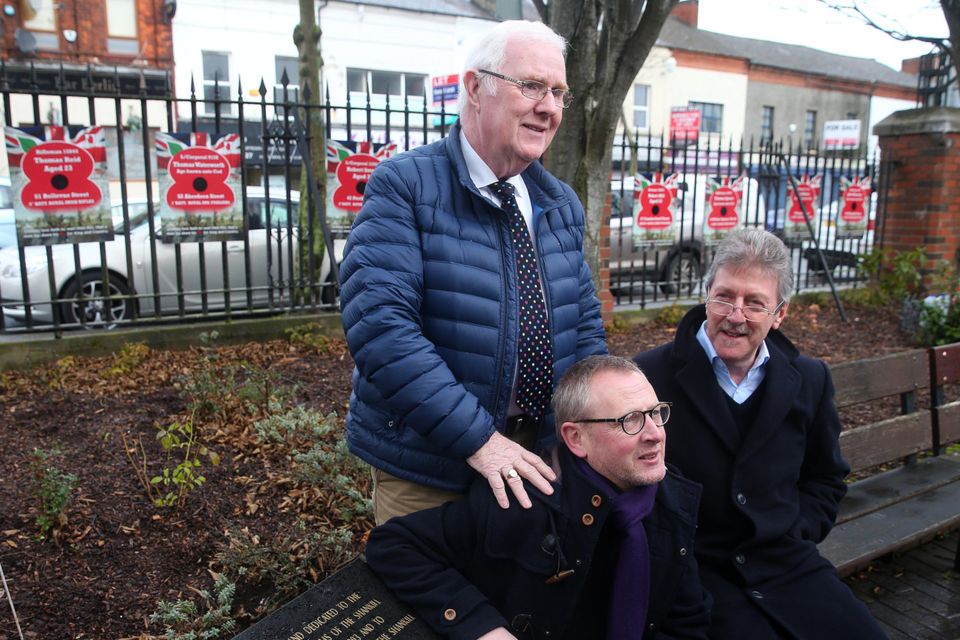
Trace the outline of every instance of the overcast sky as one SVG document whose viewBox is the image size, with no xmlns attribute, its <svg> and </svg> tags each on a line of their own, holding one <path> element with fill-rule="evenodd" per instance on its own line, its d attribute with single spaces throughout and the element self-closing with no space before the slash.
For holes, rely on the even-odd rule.
<svg viewBox="0 0 960 640">
<path fill-rule="evenodd" d="M 803 45 L 830 52 L 877 60 L 899 70 L 901 60 L 929 53 L 931 45 L 917 42 L 900 42 L 858 21 L 830 9 L 817 0 L 699 0 L 699 28 L 710 31 L 765 40 Z M 938 0 L 858 0 L 859 6 L 878 21 L 914 35 L 946 37 L 948 32 L 944 17 Z M 851 4 L 853 0 L 832 0 L 832 4 Z"/>
</svg>

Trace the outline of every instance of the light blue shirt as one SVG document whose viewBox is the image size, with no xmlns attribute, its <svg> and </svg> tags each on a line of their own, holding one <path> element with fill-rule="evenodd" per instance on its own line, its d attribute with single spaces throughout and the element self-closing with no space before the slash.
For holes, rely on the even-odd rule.
<svg viewBox="0 0 960 640">
<path fill-rule="evenodd" d="M 717 380 L 722 390 L 737 404 L 741 404 L 748 399 L 764 380 L 766 364 L 771 358 L 765 341 L 761 342 L 755 361 L 745 377 L 741 381 L 739 385 L 734 382 L 727 366 L 716 351 L 706 332 L 707 322 L 704 320 L 696 336 L 698 341 L 704 350 L 713 368 Z"/>
</svg>

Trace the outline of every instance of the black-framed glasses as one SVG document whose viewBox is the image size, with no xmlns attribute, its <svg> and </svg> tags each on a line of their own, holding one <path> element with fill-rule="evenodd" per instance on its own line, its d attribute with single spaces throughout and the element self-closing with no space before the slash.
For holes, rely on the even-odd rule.
<svg viewBox="0 0 960 640">
<path fill-rule="evenodd" d="M 538 81 L 528 80 L 521 80 L 488 70 L 484 69 L 478 69 L 477 71 L 514 84 L 519 87 L 522 95 L 533 100 L 540 101 L 545 97 L 547 93 L 552 93 L 555 104 L 563 108 L 567 108 L 572 102 L 574 97 L 569 90 L 558 88 L 551 88 Z"/>
<path fill-rule="evenodd" d="M 706 309 L 711 313 L 725 318 L 729 316 L 737 309 L 741 310 L 745 319 L 750 322 L 760 322 L 764 321 L 778 312 L 785 303 L 785 301 L 781 301 L 772 311 L 761 305 L 746 305 L 738 306 L 728 302 L 711 298 L 707 298 L 706 303 Z"/>
<path fill-rule="evenodd" d="M 650 409 L 646 410 L 634 410 L 619 418 L 604 418 L 584 419 L 573 421 L 579 423 L 618 423 L 626 435 L 636 435 L 642 430 L 648 417 L 656 426 L 663 427 L 669 419 L 672 402 L 660 402 Z"/>
</svg>

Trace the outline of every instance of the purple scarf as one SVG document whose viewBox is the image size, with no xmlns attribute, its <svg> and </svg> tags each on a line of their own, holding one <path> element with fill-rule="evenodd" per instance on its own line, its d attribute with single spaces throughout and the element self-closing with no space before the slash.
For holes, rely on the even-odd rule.
<svg viewBox="0 0 960 640">
<path fill-rule="evenodd" d="M 612 640 L 641 640 L 646 623 L 650 585 L 650 563 L 648 542 L 642 520 L 653 510 L 658 484 L 643 486 L 623 492 L 592 468 L 582 458 L 575 458 L 576 463 L 592 484 L 613 497 L 613 506 L 609 518 L 610 525 L 620 541 L 617 565 L 614 573 L 607 622 L 607 639 Z"/>
</svg>

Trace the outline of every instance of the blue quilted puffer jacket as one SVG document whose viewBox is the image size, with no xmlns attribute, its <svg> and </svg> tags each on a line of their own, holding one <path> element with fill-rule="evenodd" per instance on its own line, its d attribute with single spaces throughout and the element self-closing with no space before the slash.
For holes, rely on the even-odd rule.
<svg viewBox="0 0 960 640">
<path fill-rule="evenodd" d="M 464 460 L 478 450 L 505 421 L 516 363 L 518 302 L 513 246 L 506 214 L 486 200 L 473 184 L 463 158 L 457 124 L 447 138 L 384 161 L 374 172 L 366 188 L 364 204 L 351 231 L 340 270 L 342 317 L 349 347 L 356 365 L 347 424 L 349 450 L 375 467 L 407 480 L 443 489 L 465 491 L 476 474 Z M 574 361 L 606 350 L 600 307 L 582 251 L 584 213 L 574 192 L 535 162 L 522 174 L 534 205 L 534 226 L 552 333 L 555 382 Z M 552 418 L 542 428 L 538 444 L 549 446 L 554 438 Z"/>
</svg>

